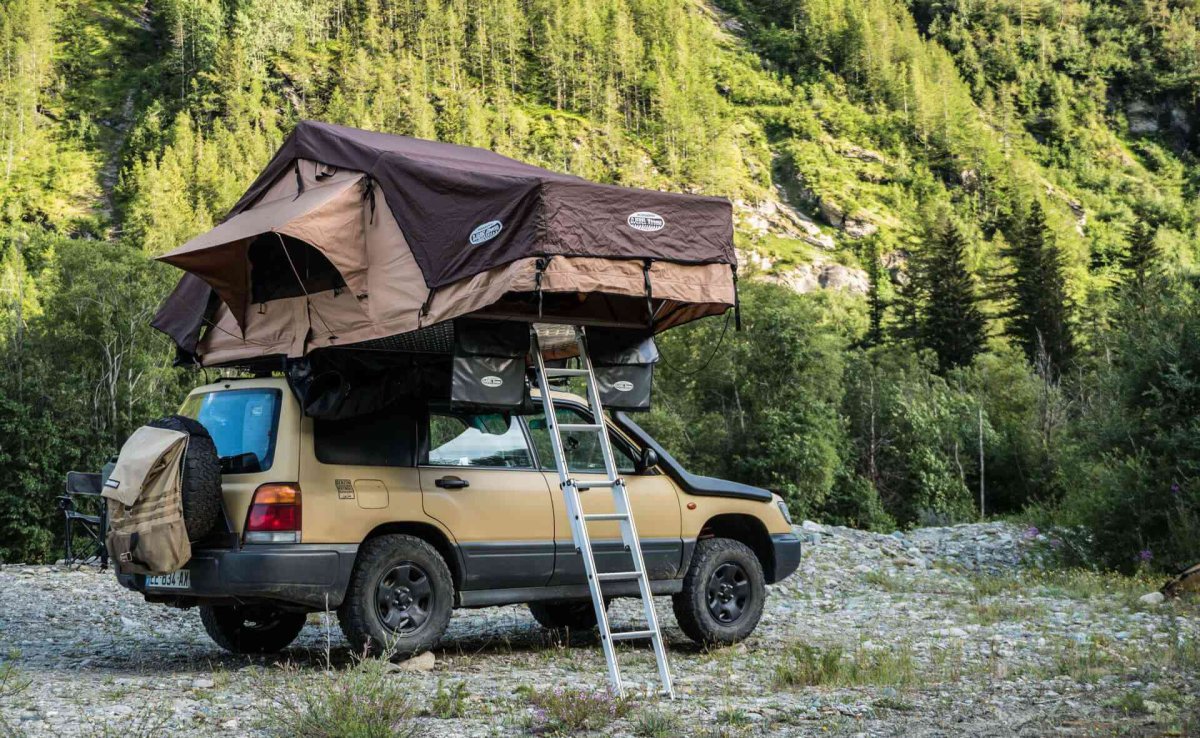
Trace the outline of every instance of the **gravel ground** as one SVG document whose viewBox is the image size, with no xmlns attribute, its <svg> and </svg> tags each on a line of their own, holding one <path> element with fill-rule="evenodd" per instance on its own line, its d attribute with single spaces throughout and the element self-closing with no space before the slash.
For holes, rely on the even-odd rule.
<svg viewBox="0 0 1200 738">
<path fill-rule="evenodd" d="M 806 523 L 797 529 L 809 542 L 800 572 L 771 590 L 762 623 L 746 643 L 712 652 L 696 648 L 677 629 L 667 600 L 660 600 L 679 698 L 671 704 L 640 696 L 628 716 L 601 727 L 601 734 L 635 735 L 646 711 L 674 712 L 683 729 L 659 735 L 982 735 L 1189 735 L 1199 733 L 1200 609 L 1194 601 L 1147 605 L 1137 599 L 1150 585 L 1118 578 L 1044 572 L 1024 564 L 1036 540 L 1005 524 L 979 524 L 882 535 Z M 0 718 L 19 736 L 267 735 L 272 695 L 303 693 L 325 680 L 327 662 L 340 675 L 354 664 L 335 623 L 315 614 L 297 642 L 282 655 L 256 659 L 228 655 L 208 640 L 195 613 L 146 604 L 118 586 L 111 573 L 40 566 L 6 566 L 0 570 L 0 657 L 28 687 L 0 702 Z M 532 729 L 537 694 L 560 687 L 601 688 L 605 683 L 603 659 L 595 637 L 582 636 L 565 645 L 539 629 L 523 606 L 456 612 L 431 669 L 397 671 L 395 678 L 410 681 L 416 708 L 426 707 L 437 688 L 463 683 L 466 709 L 460 718 L 420 717 L 418 734 L 441 736 L 523 735 Z M 840 676 L 788 684 L 783 673 L 796 664 L 796 644 L 806 644 L 823 653 L 842 648 Z M 653 684 L 653 659 L 648 649 L 631 647 L 621 655 L 626 674 L 637 686 Z M 613 604 L 617 626 L 635 624 L 635 602 Z"/>
</svg>

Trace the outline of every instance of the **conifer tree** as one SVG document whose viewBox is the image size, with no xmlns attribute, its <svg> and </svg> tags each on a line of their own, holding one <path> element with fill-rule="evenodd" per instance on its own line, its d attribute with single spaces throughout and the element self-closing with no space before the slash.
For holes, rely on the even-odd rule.
<svg viewBox="0 0 1200 738">
<path fill-rule="evenodd" d="M 1121 263 L 1124 272 L 1122 283 L 1127 292 L 1139 293 L 1153 285 L 1161 275 L 1161 252 L 1156 242 L 1157 228 L 1143 217 L 1139 217 L 1129 229 L 1127 237 L 1128 241 L 1128 250 Z"/>
<path fill-rule="evenodd" d="M 884 307 L 880 293 L 881 266 L 878 245 L 878 240 L 876 236 L 871 236 L 866 241 L 864 248 L 864 257 L 869 284 L 868 292 L 869 314 L 869 327 L 865 342 L 866 346 L 874 346 L 880 344 L 882 340 L 882 323 L 884 311 Z"/>
<path fill-rule="evenodd" d="M 944 217 L 934 225 L 927 239 L 927 253 L 922 277 L 926 283 L 927 300 L 922 310 L 919 327 L 921 343 L 937 355 L 939 371 L 945 372 L 954 367 L 970 365 L 986 344 L 986 320 L 980 309 L 973 278 L 966 268 L 965 260 L 967 240 L 956 222 L 951 217 Z"/>
<path fill-rule="evenodd" d="M 1008 247 L 1003 254 L 1011 261 L 1012 269 L 1007 276 L 1002 293 L 1009 303 L 1005 316 L 1009 319 L 1007 332 L 1016 339 L 1031 362 L 1046 360 L 1052 371 L 1058 372 L 1073 358 L 1074 346 L 1069 320 L 1070 307 L 1066 292 L 1066 283 L 1062 259 L 1047 223 L 1043 207 L 1036 199 L 1026 210 L 1019 204 L 1009 220 Z"/>
</svg>

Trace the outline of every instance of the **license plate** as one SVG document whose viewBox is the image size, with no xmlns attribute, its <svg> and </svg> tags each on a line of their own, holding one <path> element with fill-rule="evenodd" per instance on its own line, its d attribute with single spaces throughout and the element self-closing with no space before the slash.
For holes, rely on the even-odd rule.
<svg viewBox="0 0 1200 738">
<path fill-rule="evenodd" d="M 149 589 L 162 589 L 185 590 L 190 588 L 190 570 L 185 569 L 163 575 L 147 576 L 145 586 Z"/>
</svg>

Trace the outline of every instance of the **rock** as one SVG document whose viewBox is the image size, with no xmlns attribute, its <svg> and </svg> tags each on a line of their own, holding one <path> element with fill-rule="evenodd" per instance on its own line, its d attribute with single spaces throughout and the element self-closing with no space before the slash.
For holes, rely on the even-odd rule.
<svg viewBox="0 0 1200 738">
<path fill-rule="evenodd" d="M 1149 605 L 1157 605 L 1162 603 L 1165 599 L 1164 595 L 1160 592 L 1155 591 L 1139 597 L 1139 602 Z"/>
<path fill-rule="evenodd" d="M 434 668 L 436 661 L 434 654 L 428 651 L 393 665 L 391 668 L 395 671 L 405 671 L 426 672 L 430 671 Z"/>
<path fill-rule="evenodd" d="M 801 528 L 806 531 L 822 534 L 826 532 L 825 527 L 822 525 L 810 520 L 804 520 L 801 525 Z"/>
<path fill-rule="evenodd" d="M 845 218 L 843 225 L 843 229 L 847 236 L 857 239 L 864 238 L 874 234 L 878 231 L 878 226 L 865 220 L 854 218 Z"/>
<path fill-rule="evenodd" d="M 818 202 L 818 207 L 822 217 L 829 225 L 839 228 L 843 226 L 845 218 L 845 212 L 843 208 L 828 198 L 820 198 Z"/>
<path fill-rule="evenodd" d="M 885 160 L 882 154 L 862 147 L 854 144 L 850 144 L 841 151 L 842 155 L 846 158 L 854 159 L 862 161 L 878 163 L 883 163 Z"/>
<path fill-rule="evenodd" d="M 215 685 L 214 679 L 206 678 L 197 678 L 192 681 L 191 684 L 192 689 L 212 689 Z"/>
</svg>

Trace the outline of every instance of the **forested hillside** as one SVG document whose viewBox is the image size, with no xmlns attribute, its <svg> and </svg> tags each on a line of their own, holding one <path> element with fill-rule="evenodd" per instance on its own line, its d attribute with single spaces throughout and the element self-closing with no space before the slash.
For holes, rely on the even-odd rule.
<svg viewBox="0 0 1200 738">
<path fill-rule="evenodd" d="M 787 495 L 796 513 L 878 528 L 1019 512 L 1060 524 L 1062 556 L 1124 567 L 1179 564 L 1200 534 L 1199 317 L 1195 291 L 1200 141 L 1200 6 L 1189 0 L 643 0 L 1 0 L 0 156 L 0 561 L 51 556 L 57 529 L 53 503 L 66 469 L 97 467 L 134 427 L 174 407 L 198 374 L 172 369 L 169 344 L 145 323 L 178 274 L 148 260 L 219 221 L 298 119 L 309 118 L 478 146 L 601 181 L 723 195 L 733 200 L 747 284 L 743 333 L 714 319 L 664 338 L 656 410 L 646 421 L 695 469 L 762 484 Z"/>
</svg>

